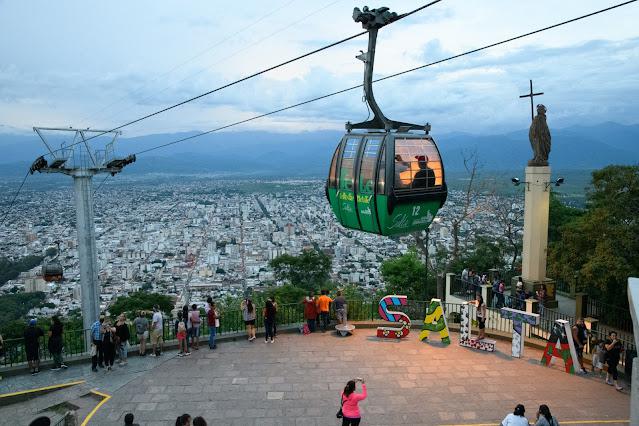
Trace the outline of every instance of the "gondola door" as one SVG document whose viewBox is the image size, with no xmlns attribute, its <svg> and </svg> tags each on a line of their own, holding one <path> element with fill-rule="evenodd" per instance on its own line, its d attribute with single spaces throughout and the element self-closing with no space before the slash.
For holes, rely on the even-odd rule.
<svg viewBox="0 0 639 426">
<path fill-rule="evenodd" d="M 361 229 L 356 209 L 355 196 L 355 162 L 358 154 L 359 144 L 362 139 L 362 135 L 348 135 L 341 153 L 340 162 L 338 166 L 339 171 L 337 199 L 338 198 L 339 217 L 342 225 L 349 228 Z"/>
<path fill-rule="evenodd" d="M 362 231 L 379 233 L 379 228 L 376 210 L 375 198 L 376 184 L 376 172 L 381 143 L 383 136 L 366 136 L 363 142 L 363 146 L 360 153 L 359 169 L 357 175 L 358 178 L 356 182 L 357 187 L 356 204 Z"/>
</svg>

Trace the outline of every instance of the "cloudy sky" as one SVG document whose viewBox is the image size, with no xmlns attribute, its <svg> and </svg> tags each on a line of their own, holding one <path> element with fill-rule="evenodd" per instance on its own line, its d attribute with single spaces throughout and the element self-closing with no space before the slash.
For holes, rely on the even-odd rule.
<svg viewBox="0 0 639 426">
<path fill-rule="evenodd" d="M 351 17 L 353 7 L 365 5 L 347 0 L 197 1 L 0 1 L 0 131 L 29 131 L 33 125 L 109 128 L 360 31 Z M 482 134 L 526 128 L 529 123 L 529 104 L 517 96 L 528 91 L 528 79 L 534 79 L 535 89 L 546 93 L 539 101 L 548 106 L 549 122 L 556 127 L 612 121 L 635 124 L 639 86 L 639 2 L 627 6 L 512 43 L 376 84 L 374 93 L 387 116 L 396 120 L 433 123 L 433 133 L 462 131 Z M 616 4 L 609 0 L 466 1 L 446 0 L 380 31 L 376 60 L 376 77 L 381 77 Z M 354 56 L 367 47 L 365 36 L 207 97 L 189 105 L 124 129 L 126 135 L 209 129 L 361 83 L 363 66 Z M 365 120 L 368 112 L 357 90 L 235 128 L 293 132 L 320 129 L 342 129 L 345 121 Z M 424 3 L 417 1 L 388 0 L 383 4 L 402 14 Z"/>
</svg>

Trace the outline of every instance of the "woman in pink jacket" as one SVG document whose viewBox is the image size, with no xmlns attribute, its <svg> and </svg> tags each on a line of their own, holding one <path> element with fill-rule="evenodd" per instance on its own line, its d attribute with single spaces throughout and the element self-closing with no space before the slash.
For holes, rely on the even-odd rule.
<svg viewBox="0 0 639 426">
<path fill-rule="evenodd" d="M 359 410 L 358 403 L 367 397 L 367 390 L 363 378 L 358 378 L 355 380 L 351 380 L 348 382 L 341 395 L 343 419 L 342 426 L 359 426 L 361 419 L 361 415 Z M 357 380 L 362 383 L 362 393 L 355 393 L 356 385 Z"/>
</svg>

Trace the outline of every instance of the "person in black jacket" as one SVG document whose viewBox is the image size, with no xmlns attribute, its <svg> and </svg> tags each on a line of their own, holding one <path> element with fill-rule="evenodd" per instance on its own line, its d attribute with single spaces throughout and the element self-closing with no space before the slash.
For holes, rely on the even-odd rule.
<svg viewBox="0 0 639 426">
<path fill-rule="evenodd" d="M 116 339 L 115 332 L 115 328 L 111 324 L 111 322 L 106 318 L 103 324 L 103 329 L 102 346 L 104 354 L 104 362 L 107 368 L 107 371 L 111 371 L 114 363 L 115 353 L 115 343 Z"/>
<path fill-rule="evenodd" d="M 119 365 L 126 365 L 127 363 L 128 350 L 130 337 L 130 332 L 128 324 L 126 322 L 126 318 L 124 313 L 120 314 L 116 323 L 116 331 L 115 333 L 117 337 L 117 348 L 119 356 Z"/>
<path fill-rule="evenodd" d="M 49 338 L 48 343 L 48 347 L 53 359 L 53 366 L 51 370 L 55 371 L 68 367 L 63 362 L 62 354 L 63 346 L 63 325 L 57 316 L 52 316 L 52 324 L 48 334 Z"/>
<path fill-rule="evenodd" d="M 44 333 L 41 328 L 36 326 L 36 319 L 31 319 L 28 326 L 24 332 L 24 343 L 28 364 L 32 375 L 35 375 L 39 373 L 39 351 L 40 337 L 44 337 Z"/>
<path fill-rule="evenodd" d="M 608 371 L 606 379 L 606 383 L 610 385 L 614 385 L 617 390 L 622 390 L 623 388 L 618 383 L 618 374 L 617 367 L 620 361 L 621 353 L 624 349 L 622 343 L 618 340 L 616 332 L 613 331 L 609 333 L 609 337 L 605 343 L 606 355 L 605 355 L 608 366 Z M 610 380 L 611 376 L 613 381 Z"/>
</svg>

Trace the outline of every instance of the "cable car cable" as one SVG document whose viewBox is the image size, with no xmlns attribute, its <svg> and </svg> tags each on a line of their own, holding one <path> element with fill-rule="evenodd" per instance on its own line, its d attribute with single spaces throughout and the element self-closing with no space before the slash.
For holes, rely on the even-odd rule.
<svg viewBox="0 0 639 426">
<path fill-rule="evenodd" d="M 217 64 L 224 63 L 235 56 L 248 49 L 259 44 L 277 34 L 289 28 L 302 22 L 306 19 L 331 6 L 341 0 L 335 0 L 329 4 L 308 14 L 292 23 L 287 25 L 252 43 L 242 48 L 206 67 L 198 71 L 188 75 L 174 83 L 168 85 L 158 91 L 153 95 L 147 96 L 141 100 L 137 101 L 138 104 L 151 99 L 155 95 L 160 94 L 182 82 L 195 77 Z M 106 119 L 108 119 L 131 109 L 134 106 L 130 106 L 124 110 L 110 114 Z M 168 74 L 173 70 L 170 70 L 162 75 L 152 80 L 156 80 L 164 75 Z M 296 0 L 291 0 L 291 1 L 280 8 L 280 9 L 286 6 Z M 222 43 L 221 41 L 212 46 L 214 47 Z M 234 35 L 241 33 L 243 31 L 237 31 Z M 232 37 L 230 36 L 222 41 L 226 41 Z M 119 99 L 121 100 L 125 99 L 126 95 Z M 259 21 L 259 20 L 251 24 L 252 26 Z M 264 17 L 272 15 L 275 11 Z"/>
<path fill-rule="evenodd" d="M 439 60 L 406 70 L 373 80 L 373 82 L 379 82 L 432 66 L 468 55 L 513 41 L 549 30 L 605 12 L 638 1 L 636 0 L 630 0 L 625 2 L 549 26 L 510 38 Z M 275 110 L 238 121 L 213 129 L 143 150 L 136 152 L 135 156 L 203 136 L 212 133 L 272 115 L 281 112 L 301 106 L 363 87 L 363 84 L 354 86 L 304 101 Z"/>
<path fill-rule="evenodd" d="M 210 45 L 195 55 L 174 66 L 168 70 L 160 74 L 148 81 L 142 86 L 135 90 L 134 94 L 141 91 L 144 88 L 150 83 L 168 75 L 187 64 L 209 52 L 220 45 L 228 41 L 234 37 L 242 33 L 269 17 L 273 15 L 292 3 L 297 0 L 290 0 L 277 8 L 262 16 L 248 25 L 237 31 Z M 108 104 L 96 112 L 86 116 L 79 121 L 84 121 L 92 119 L 97 115 L 115 105 L 126 99 L 128 95 L 124 95 L 118 99 Z"/>
<path fill-rule="evenodd" d="M 0 226 L 2 226 L 5 222 L 8 216 L 11 211 L 14 204 L 24 185 L 29 175 L 32 174 L 28 170 L 27 173 L 23 179 L 18 189 L 15 193 L 2 219 L 2 221 L 0 221 Z"/>
<path fill-rule="evenodd" d="M 359 37 L 369 32 L 366 30 L 311 51 L 305 53 L 270 67 L 254 73 L 201 94 L 190 98 L 128 122 L 80 141 L 67 146 L 63 149 L 67 149 L 73 146 L 81 143 L 85 143 L 102 135 L 113 132 L 176 108 L 227 88 L 269 72 L 336 46 Z M 389 25 L 411 15 L 416 12 L 443 1 L 441 0 L 434 0 L 412 11 L 401 15 L 389 24 Z M 62 148 L 54 150 L 50 153 L 60 152 Z"/>
</svg>

